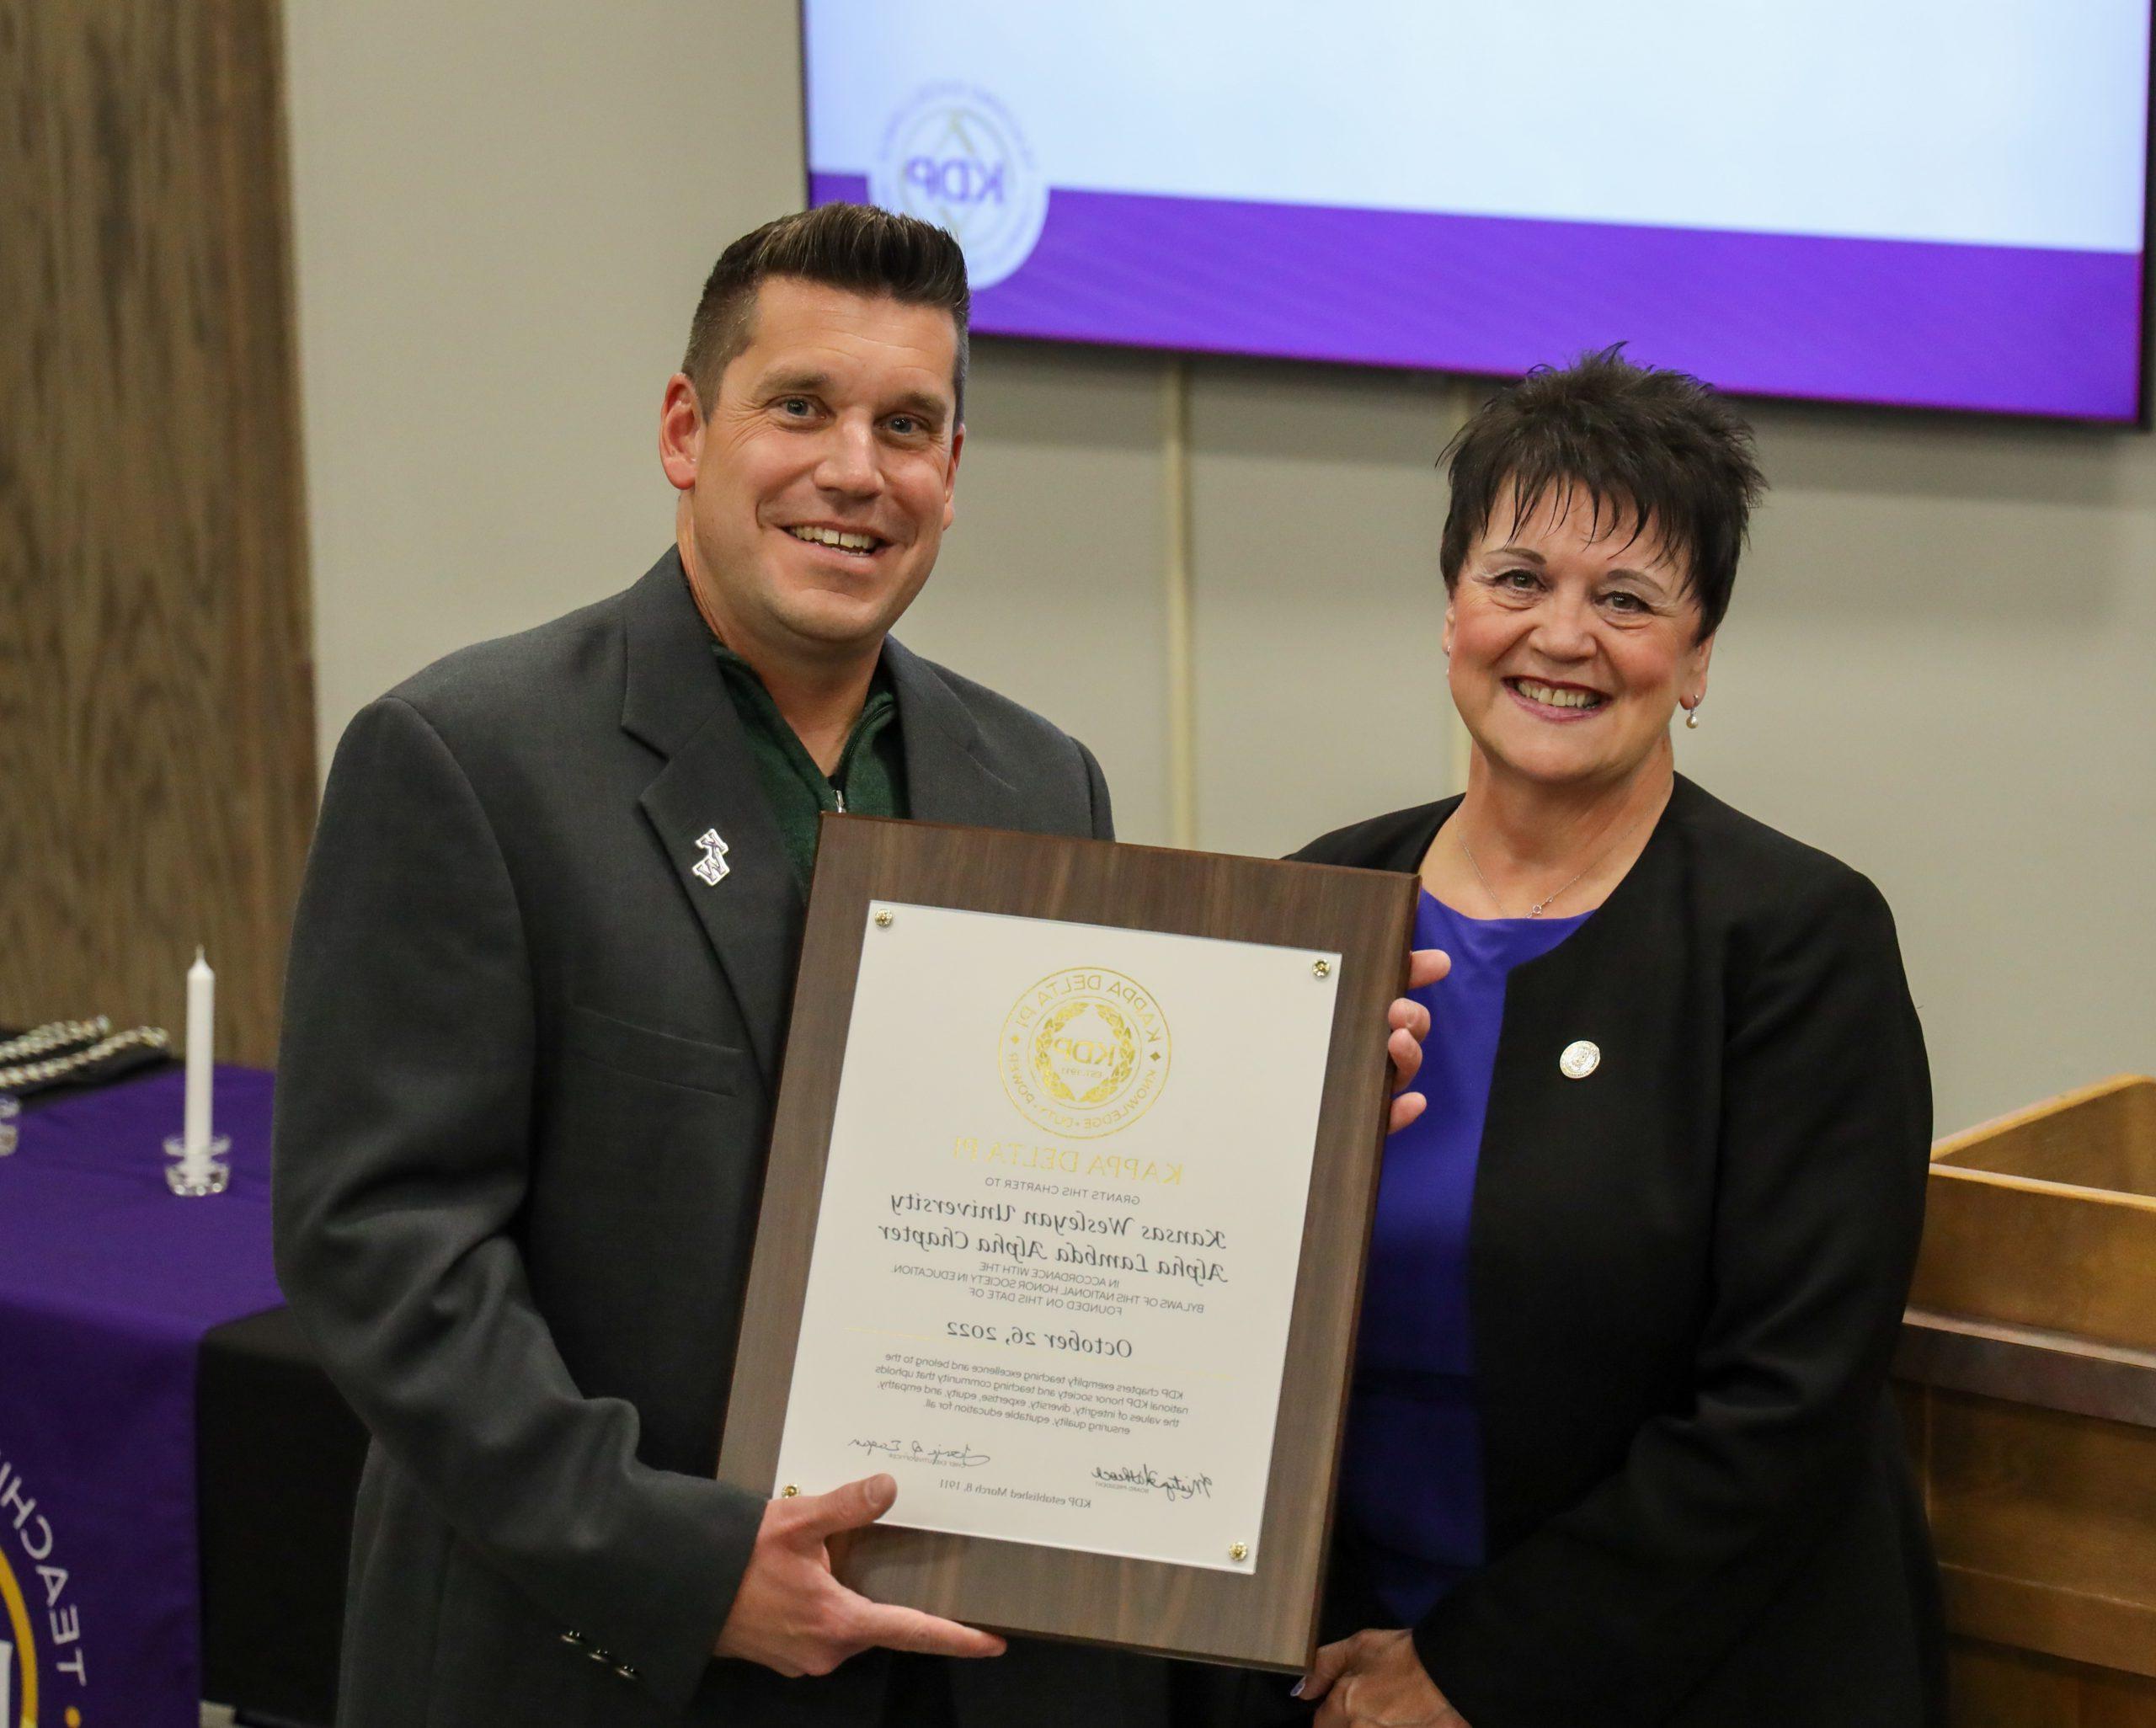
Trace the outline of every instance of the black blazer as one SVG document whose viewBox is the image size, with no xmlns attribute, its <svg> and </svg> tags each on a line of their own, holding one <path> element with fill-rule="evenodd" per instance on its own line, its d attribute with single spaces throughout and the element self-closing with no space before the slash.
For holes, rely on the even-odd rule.
<svg viewBox="0 0 2156 1728">
<path fill-rule="evenodd" d="M 778 828 L 673 552 L 631 589 L 536 630 L 456 653 L 361 712 L 345 734 L 329 777 L 292 937 L 275 1130 L 276 1251 L 284 1290 L 328 1370 L 375 1435 L 357 1509 L 339 1708 L 344 1727 L 879 1722 L 889 1661 L 870 1651 L 825 1679 L 793 1681 L 709 1655 L 755 1539 L 763 1502 L 713 1480 L 804 906 Z M 1045 720 L 889 643 L 884 656 L 898 697 L 912 813 L 940 821 L 1107 838 L 1108 798 L 1091 756 Z M 1063 1647 L 1020 1645 L 953 1677 L 972 1720 L 1007 1721 L 1029 1677 L 1059 1722 L 1147 1721 L 1166 1707 L 1160 1666 Z M 728 868 L 698 875 L 715 829 Z"/>
<path fill-rule="evenodd" d="M 1865 877 L 1734 811 L 1682 777 L 1643 854 L 1602 908 L 1556 950 L 1511 973 L 1473 1201 L 1469 1281 L 1484 1443 L 1488 1563 L 1412 1630 L 1424 1666 L 1473 1728 L 1601 1728 L 1647 1723 L 1715 1728 L 1906 1728 L 1940 1720 L 1940 1640 L 1934 1563 L 1885 1384 L 1920 1232 L 1931 1119 L 1927 1061 L 1886 905 Z M 1298 857 L 1413 872 L 1456 799 L 1386 815 L 1325 836 Z M 1560 1073 L 1559 1053 L 1577 1038 L 1599 1046 L 1600 1065 L 1580 1081 Z"/>
</svg>

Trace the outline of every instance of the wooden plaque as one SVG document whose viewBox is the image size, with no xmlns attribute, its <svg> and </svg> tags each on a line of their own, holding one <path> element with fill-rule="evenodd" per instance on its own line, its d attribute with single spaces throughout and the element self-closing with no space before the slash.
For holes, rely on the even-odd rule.
<svg viewBox="0 0 2156 1728">
<path fill-rule="evenodd" d="M 1237 1571 L 938 1531 L 877 1525 L 846 1544 L 835 1561 L 842 1581 L 869 1597 L 1009 1633 L 1054 1637 L 1286 1672 L 1302 1669 L 1315 1646 L 1357 1320 L 1390 1088 L 1385 1013 L 1403 989 L 1417 896 L 1411 877 L 1381 872 L 875 819 L 825 818 L 822 829 L 719 1469 L 720 1478 L 763 1496 L 774 1494 L 854 1005 L 873 905 L 941 908 L 1338 955 L 1317 1127 L 1261 1524 L 1246 1570 Z M 855 1477 L 886 1467 L 865 1457 Z"/>
</svg>

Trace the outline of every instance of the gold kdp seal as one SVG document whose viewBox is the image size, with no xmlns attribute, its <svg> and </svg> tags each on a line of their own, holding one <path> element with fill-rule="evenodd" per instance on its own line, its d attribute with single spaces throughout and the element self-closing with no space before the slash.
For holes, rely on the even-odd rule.
<svg viewBox="0 0 2156 1728">
<path fill-rule="evenodd" d="M 1102 968 L 1077 968 L 1050 974 L 1027 989 L 1006 1018 L 999 1048 L 999 1062 L 1006 1092 L 1022 1113 L 1039 1127 L 1072 1138 L 1095 1138 L 1119 1131 L 1150 1107 L 1165 1086 L 1170 1059 L 1169 1029 L 1156 1001 L 1130 979 Z"/>
</svg>

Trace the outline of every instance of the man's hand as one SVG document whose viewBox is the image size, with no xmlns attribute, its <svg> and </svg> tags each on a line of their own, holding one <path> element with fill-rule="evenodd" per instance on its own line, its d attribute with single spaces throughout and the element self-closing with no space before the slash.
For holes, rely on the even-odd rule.
<svg viewBox="0 0 2156 1728">
<path fill-rule="evenodd" d="M 766 1507 L 752 1555 L 716 1647 L 716 1655 L 755 1661 L 789 1677 L 826 1675 L 850 1657 L 871 1646 L 963 1657 L 999 1656 L 1006 1646 L 1000 1637 L 913 1609 L 877 1603 L 841 1586 L 832 1576 L 827 1544 L 832 1538 L 875 1522 L 894 1503 L 898 1485 L 889 1475 L 878 1475 L 816 1496 L 773 1499 Z"/>
<path fill-rule="evenodd" d="M 1428 1010 L 1407 997 L 1396 999 L 1388 1011 L 1388 1024 L 1392 1028 L 1387 1047 L 1395 1072 L 1395 1088 L 1387 1132 L 1396 1132 L 1417 1118 L 1428 1102 L 1422 1094 L 1403 1091 L 1418 1073 L 1422 1058 L 1422 1044 L 1430 1028 Z M 1415 950 L 1411 956 L 1409 989 L 1419 989 L 1442 980 L 1449 971 L 1449 958 L 1443 950 Z"/>
<path fill-rule="evenodd" d="M 1295 1692 L 1307 1702 L 1322 1701 L 1313 1728 L 1470 1728 L 1450 1706 L 1422 1667 L 1406 1630 L 1369 1630 L 1321 1648 Z"/>
</svg>

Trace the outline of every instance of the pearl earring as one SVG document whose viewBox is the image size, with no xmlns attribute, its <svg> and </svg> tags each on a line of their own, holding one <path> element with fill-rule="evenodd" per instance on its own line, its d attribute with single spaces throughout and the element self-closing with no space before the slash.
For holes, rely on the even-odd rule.
<svg viewBox="0 0 2156 1728">
<path fill-rule="evenodd" d="M 1698 712 L 1698 703 L 1687 706 L 1685 724 L 1687 729 L 1696 729 L 1700 724 L 1700 719 Z"/>
</svg>

